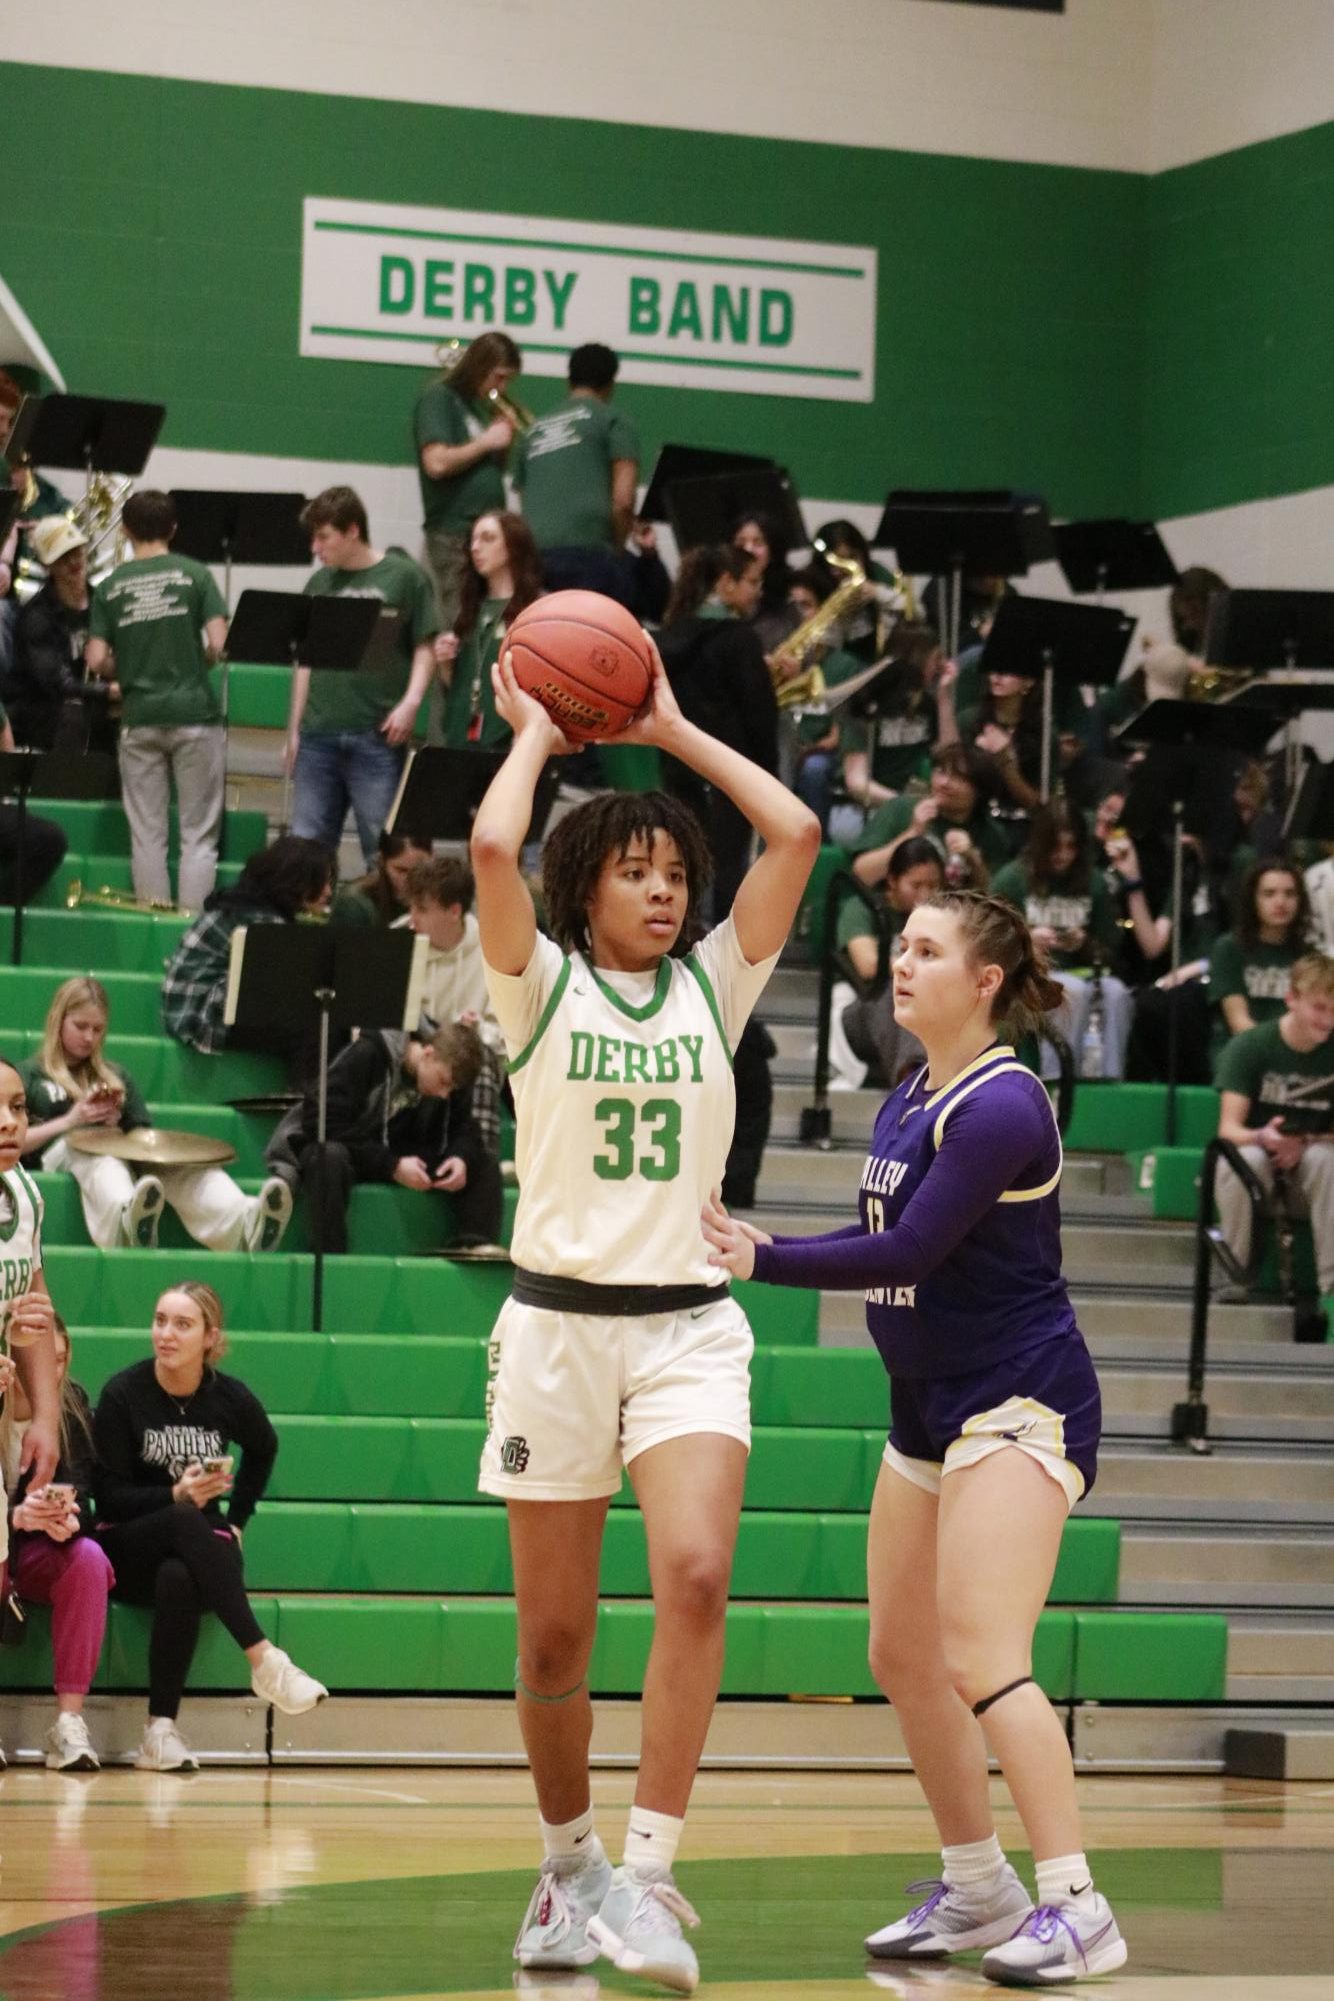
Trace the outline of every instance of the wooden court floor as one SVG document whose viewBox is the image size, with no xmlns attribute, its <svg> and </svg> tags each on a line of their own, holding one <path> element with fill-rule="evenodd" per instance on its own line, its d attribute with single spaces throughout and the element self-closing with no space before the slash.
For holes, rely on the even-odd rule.
<svg viewBox="0 0 1334 2001">
<path fill-rule="evenodd" d="M 113 1770 L 85 1778 L 11 1769 L 0 1782 L 0 1997 L 20 2001 L 398 2001 L 403 1997 L 593 1996 L 655 1991 L 614 1972 L 516 1977 L 510 1946 L 534 1876 L 534 1820 L 525 1777 L 515 1772 L 215 1769 L 187 1778 Z M 1334 1787 L 1168 1777 L 1082 1779 L 1090 1852 L 1132 1949 L 1126 1971 L 1096 1985 L 1112 2001 L 1334 2001 Z M 910 2001 L 960 2001 L 995 1994 L 971 1962 L 904 1970 L 867 1965 L 860 1938 L 904 1908 L 903 1885 L 938 1870 L 926 1813 L 909 1777 L 708 1773 L 698 1784 L 678 1879 L 700 1911 L 701 1995 L 840 2001 L 875 1987 Z M 594 1780 L 602 1833 L 616 1853 L 630 1796 L 630 1776 L 614 1771 Z M 1022 1868 L 1021 1842 L 998 1791 L 1001 1835 Z"/>
</svg>

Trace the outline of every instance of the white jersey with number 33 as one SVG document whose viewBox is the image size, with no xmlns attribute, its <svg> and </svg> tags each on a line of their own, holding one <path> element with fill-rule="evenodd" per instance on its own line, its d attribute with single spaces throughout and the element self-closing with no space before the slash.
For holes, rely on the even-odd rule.
<svg viewBox="0 0 1334 2001">
<path fill-rule="evenodd" d="M 731 1053 L 776 962 L 776 955 L 753 966 L 745 961 L 730 917 L 681 960 L 664 958 L 656 973 L 630 974 L 594 969 L 582 953 L 568 957 L 542 936 L 524 973 L 506 977 L 487 967 L 488 987 L 507 1042 L 517 1122 L 516 1163 L 520 1192 L 511 1255 L 525 1269 L 602 1284 L 718 1284 L 700 1228 L 700 1206 L 721 1182 L 733 1133 L 735 1106 Z"/>
</svg>

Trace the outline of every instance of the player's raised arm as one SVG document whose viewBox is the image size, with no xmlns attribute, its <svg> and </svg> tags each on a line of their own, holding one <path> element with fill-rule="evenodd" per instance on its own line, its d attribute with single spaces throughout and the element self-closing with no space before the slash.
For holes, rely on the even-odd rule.
<svg viewBox="0 0 1334 2001">
<path fill-rule="evenodd" d="M 644 714 L 617 740 L 651 743 L 693 769 L 700 777 L 721 789 L 752 824 L 765 846 L 744 879 L 733 904 L 732 917 L 743 954 L 753 964 L 780 950 L 795 919 L 821 839 L 819 819 L 777 778 L 681 716 L 660 656 L 654 646 L 652 693 Z"/>
<path fill-rule="evenodd" d="M 532 899 L 520 871 L 520 858 L 531 821 L 535 790 L 549 756 L 569 751 L 567 740 L 539 703 L 520 689 L 503 654 L 492 670 L 497 711 L 512 727 L 515 736 L 505 761 L 486 792 L 475 819 L 470 844 L 481 945 L 485 961 L 500 974 L 517 975 L 529 964 L 536 940 L 536 922 Z"/>
</svg>

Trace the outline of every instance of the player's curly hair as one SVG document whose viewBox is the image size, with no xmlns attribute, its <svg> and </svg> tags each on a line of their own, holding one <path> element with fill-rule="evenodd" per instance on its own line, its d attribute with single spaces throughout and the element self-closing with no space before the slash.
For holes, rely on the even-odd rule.
<svg viewBox="0 0 1334 2001">
<path fill-rule="evenodd" d="M 992 1019 L 1016 1040 L 1039 1029 L 1044 1017 L 1058 1008 L 1064 999 L 1064 988 L 1050 976 L 1046 954 L 1035 942 L 1022 914 L 1012 905 L 999 898 L 969 890 L 944 890 L 927 898 L 923 907 L 948 911 L 958 919 L 974 964 L 1000 966 L 1004 977 L 992 1005 Z"/>
<path fill-rule="evenodd" d="M 688 806 L 664 792 L 628 793 L 607 791 L 595 795 L 561 819 L 547 839 L 542 856 L 542 894 L 550 934 L 566 953 L 588 946 L 587 905 L 595 891 L 602 868 L 611 856 L 623 857 L 633 839 L 642 838 L 651 845 L 654 833 L 661 830 L 675 843 L 686 869 L 687 915 L 670 956 L 685 956 L 703 930 L 697 913 L 711 874 L 710 856 L 701 826 Z"/>
</svg>

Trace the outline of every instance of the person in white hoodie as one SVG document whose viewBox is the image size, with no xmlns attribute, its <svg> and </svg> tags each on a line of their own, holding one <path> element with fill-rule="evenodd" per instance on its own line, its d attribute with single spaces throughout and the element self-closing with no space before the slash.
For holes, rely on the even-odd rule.
<svg viewBox="0 0 1334 2001">
<path fill-rule="evenodd" d="M 456 856 L 436 856 L 413 865 L 405 885 L 409 913 L 401 922 L 429 941 L 421 1009 L 432 1030 L 460 1021 L 476 1030 L 483 1047 L 484 1062 L 472 1088 L 472 1114 L 491 1156 L 498 1156 L 500 1103 L 506 1075 L 504 1039 L 487 991 L 477 920 L 473 913 L 474 881 L 469 864 Z"/>
</svg>

